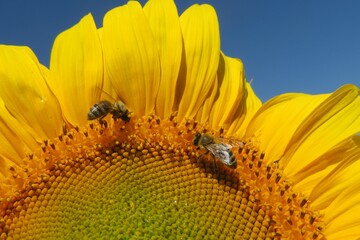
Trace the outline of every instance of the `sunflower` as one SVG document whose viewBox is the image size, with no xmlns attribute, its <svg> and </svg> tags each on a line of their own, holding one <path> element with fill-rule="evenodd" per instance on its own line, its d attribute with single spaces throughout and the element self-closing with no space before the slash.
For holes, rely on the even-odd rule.
<svg viewBox="0 0 360 240">
<path fill-rule="evenodd" d="M 172 0 L 151 0 L 143 7 L 134 0 L 105 14 L 102 28 L 97 29 L 91 14 L 85 16 L 78 24 L 58 35 L 53 46 L 49 68 L 43 67 L 28 47 L 0 46 L 1 75 L 0 88 L 0 161 L 0 239 L 261 239 L 354 239 L 360 236 L 360 175 L 358 171 L 360 164 L 360 109 L 359 89 L 351 84 L 343 86 L 331 94 L 314 95 L 291 93 L 278 96 L 262 105 L 246 81 L 242 61 L 223 55 L 220 49 L 219 27 L 215 10 L 210 5 L 193 5 L 180 16 Z M 101 120 L 87 120 L 88 109 L 99 110 L 102 98 L 113 104 L 119 99 L 126 104 L 128 121 L 117 118 L 118 110 L 109 109 L 101 114 L 94 112 Z M 219 148 L 217 152 L 212 152 L 208 144 Z M 236 161 L 235 165 L 227 164 L 229 159 Z M 195 136 L 199 137 L 204 141 L 194 141 Z"/>
</svg>

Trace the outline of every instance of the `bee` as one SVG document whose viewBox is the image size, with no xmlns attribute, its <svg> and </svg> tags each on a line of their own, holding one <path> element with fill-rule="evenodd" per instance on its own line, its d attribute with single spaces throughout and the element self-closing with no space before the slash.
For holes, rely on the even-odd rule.
<svg viewBox="0 0 360 240">
<path fill-rule="evenodd" d="M 194 137 L 193 144 L 198 147 L 204 148 L 207 152 L 211 152 L 214 158 L 218 160 L 223 164 L 232 168 L 236 168 L 237 164 L 237 161 L 231 149 L 232 149 L 233 145 L 224 142 L 225 140 L 224 138 L 218 140 L 220 141 L 215 141 L 214 137 L 208 134 L 201 134 L 197 132 Z M 215 166 L 216 164 L 216 160 L 215 161 Z"/>
<path fill-rule="evenodd" d="M 131 121 L 130 120 L 130 113 L 125 104 L 121 101 L 117 101 L 113 104 L 110 102 L 106 100 L 102 100 L 97 103 L 93 105 L 90 109 L 88 113 L 88 120 L 92 120 L 97 119 L 101 120 L 110 113 L 110 115 L 111 113 L 114 120 L 121 119 L 125 122 Z"/>
</svg>

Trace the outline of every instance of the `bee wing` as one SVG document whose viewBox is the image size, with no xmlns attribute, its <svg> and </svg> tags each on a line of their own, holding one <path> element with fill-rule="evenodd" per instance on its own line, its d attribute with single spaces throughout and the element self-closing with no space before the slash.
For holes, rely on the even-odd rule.
<svg viewBox="0 0 360 240">
<path fill-rule="evenodd" d="M 230 144 L 224 142 L 220 142 L 213 145 L 217 145 L 216 146 L 215 148 L 219 150 L 225 151 L 230 150 L 233 146 Z"/>
<path fill-rule="evenodd" d="M 106 100 L 112 103 L 114 103 L 120 99 L 119 97 L 111 87 L 107 86 L 103 86 L 103 88 L 97 87 L 96 86 L 95 91 L 100 93 L 99 96 L 100 96 L 99 101 L 102 100 Z"/>
<path fill-rule="evenodd" d="M 218 140 L 219 142 L 224 144 L 226 145 L 230 145 L 232 147 L 242 147 L 244 146 L 244 142 L 238 140 L 227 138 L 219 138 Z"/>
<path fill-rule="evenodd" d="M 117 101 L 115 100 L 119 98 L 118 97 L 114 92 L 110 90 L 111 92 L 106 91 L 103 89 L 101 89 L 101 99 L 107 100 L 112 103 L 114 103 Z"/>
<path fill-rule="evenodd" d="M 232 165 L 232 161 L 231 158 L 232 154 L 231 150 L 232 146 L 230 144 L 222 143 L 216 143 L 214 144 L 210 144 L 206 145 L 206 147 L 214 156 L 217 159 L 226 165 Z"/>
</svg>

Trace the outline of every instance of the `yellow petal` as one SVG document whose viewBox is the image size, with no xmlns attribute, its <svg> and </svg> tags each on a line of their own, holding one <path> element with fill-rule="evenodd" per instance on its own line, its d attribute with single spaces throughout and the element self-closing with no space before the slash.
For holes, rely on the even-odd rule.
<svg viewBox="0 0 360 240">
<path fill-rule="evenodd" d="M 249 125 L 252 121 L 253 116 L 257 113 L 262 104 L 260 100 L 256 95 L 253 90 L 250 84 L 251 83 L 245 82 L 245 83 L 242 96 L 241 103 L 237 108 L 233 117 L 232 122 L 228 130 L 228 134 L 234 134 L 242 138 L 244 137 Z"/>
<path fill-rule="evenodd" d="M 301 123 L 294 134 L 287 147 L 285 153 L 283 160 L 284 164 L 288 163 L 284 172 L 286 175 L 290 176 L 301 170 L 306 165 L 326 152 L 334 146 L 345 139 L 359 132 L 360 132 L 360 103 L 359 90 L 356 86 L 350 85 L 345 85 L 332 94 L 324 101 L 308 116 Z"/>
<path fill-rule="evenodd" d="M 182 64 L 178 81 L 177 93 L 176 94 L 177 102 L 180 102 L 179 106 L 178 115 L 181 118 L 185 116 L 190 118 L 195 116 L 200 107 L 204 104 L 205 99 L 211 95 L 211 90 L 214 86 L 216 79 L 216 75 L 219 63 L 220 51 L 220 42 L 218 20 L 215 10 L 210 5 L 193 5 L 184 12 L 180 18 L 180 24 L 182 29 L 184 46 Z"/>
<path fill-rule="evenodd" d="M 105 99 L 106 100 L 115 102 L 118 98 L 117 93 L 116 93 L 111 81 L 110 80 L 109 78 L 105 77 L 103 80 L 103 85 L 102 89 L 103 89 L 101 97 L 101 99 Z M 103 28 L 99 28 L 98 31 L 99 38 L 102 46 L 103 46 Z M 106 76 L 109 74 L 105 73 L 107 69 L 105 67 L 104 69 L 104 76 Z"/>
<path fill-rule="evenodd" d="M 15 119 L 8 111 L 5 106 L 4 102 L 0 99 L 0 159 L 0 181 L 10 173 L 10 167 L 15 167 L 21 166 L 23 158 L 28 154 L 32 153 L 39 145 L 30 133 L 26 129 L 23 124 Z"/>
<path fill-rule="evenodd" d="M 210 119 L 211 120 L 210 116 L 210 112 L 218 95 L 219 95 L 219 86 L 218 88 L 219 83 L 216 75 L 216 79 L 212 88 L 208 93 L 208 97 L 206 98 L 204 102 L 200 107 L 198 111 L 195 116 L 195 119 L 200 122 L 203 123 L 208 123 Z"/>
<path fill-rule="evenodd" d="M 323 155 L 311 163 L 292 177 L 294 184 L 295 184 L 294 189 L 308 195 L 313 207 L 319 210 L 327 207 L 337 196 L 340 193 L 351 186 L 358 183 L 360 184 L 360 175 L 357 173 L 360 166 L 359 158 L 360 154 L 360 137 L 355 137 L 357 136 L 346 139 L 331 149 Z"/>
<path fill-rule="evenodd" d="M 105 78 L 109 78 L 117 94 L 135 114 L 141 115 L 151 113 L 154 109 L 160 81 L 160 59 L 157 45 L 147 19 L 139 3 L 134 1 L 129 1 L 127 5 L 113 9 L 106 14 L 104 18 L 103 31 L 103 42 L 105 66 Z"/>
<path fill-rule="evenodd" d="M 12 143 L 8 141 L 5 136 L 1 133 L 0 134 L 0 143 L 2 147 L 0 151 L 0 181 L 3 181 L 9 176 L 11 167 L 13 167 L 17 168 L 22 159 L 18 154 Z"/>
<path fill-rule="evenodd" d="M 31 153 L 38 148 L 39 144 L 27 129 L 24 124 L 13 117 L 8 111 L 2 99 L 0 99 L 0 132 L 7 140 L 12 146 L 16 151 L 18 156 L 22 158 L 27 154 Z M 3 144 L 0 151 L 6 152 L 8 149 L 3 147 Z M 11 157 L 9 154 L 9 160 Z"/>
<path fill-rule="evenodd" d="M 255 136 L 258 140 L 260 145 L 259 148 L 266 152 L 265 159 L 267 161 L 275 161 L 280 159 L 284 154 L 286 148 L 295 131 L 296 131 L 298 127 L 304 120 L 320 103 L 326 99 L 327 95 L 322 95 L 312 96 L 304 94 L 293 94 L 289 93 L 278 96 L 265 103 L 257 112 L 249 124 L 245 136 L 248 138 Z"/>
<path fill-rule="evenodd" d="M 39 142 L 45 139 L 51 138 L 56 136 L 60 133 L 62 124 L 61 110 L 58 101 L 48 87 L 45 78 L 48 74 L 46 68 L 40 65 L 32 51 L 26 47 L 0 46 L 0 65 L 2 66 L 0 72 L 1 77 L 0 86 L 0 97 L 2 98 L 6 108 L 9 112 L 19 123 L 23 125 L 30 134 Z"/>
<path fill-rule="evenodd" d="M 99 100 L 103 83 L 103 70 L 102 51 L 99 36 L 92 16 L 89 14 L 82 19 L 78 24 L 60 34 L 55 40 L 51 55 L 50 68 L 50 86 L 58 98 L 63 110 L 63 115 L 70 124 L 81 126 L 87 123 L 87 113 L 91 106 Z"/>
<path fill-rule="evenodd" d="M 331 239 L 335 240 L 340 239 L 357 239 L 360 235 L 360 201 L 359 180 L 357 183 L 351 186 L 341 193 L 337 195 L 336 199 L 332 203 L 330 206 L 325 209 L 324 214 L 324 220 L 327 224 L 324 231 L 327 239 Z"/>
<path fill-rule="evenodd" d="M 161 77 L 158 95 L 156 101 L 156 114 L 162 118 L 167 117 L 171 114 L 175 98 L 176 82 L 179 72 L 181 60 L 182 48 L 182 38 L 178 14 L 176 6 L 172 0 L 151 0 L 145 5 L 144 10 L 147 17 L 154 36 L 155 43 L 159 51 L 161 68 Z"/>
<path fill-rule="evenodd" d="M 210 120 L 209 125 L 214 128 L 223 127 L 228 128 L 233 120 L 235 114 L 239 106 L 242 102 L 241 101 L 244 91 L 245 81 L 244 71 L 242 62 L 237 59 L 231 58 L 221 54 L 217 76 L 220 86 L 217 98 L 212 107 L 209 119 Z"/>
</svg>

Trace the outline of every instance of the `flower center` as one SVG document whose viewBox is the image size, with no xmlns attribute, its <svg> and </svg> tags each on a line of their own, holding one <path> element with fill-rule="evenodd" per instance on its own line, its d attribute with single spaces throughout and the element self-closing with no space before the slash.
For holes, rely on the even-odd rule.
<svg viewBox="0 0 360 240">
<path fill-rule="evenodd" d="M 291 186 L 282 176 L 277 162 L 267 166 L 263 162 L 264 154 L 258 151 L 251 141 L 246 141 L 232 149 L 238 167 L 234 169 L 220 162 L 210 153 L 193 145 L 193 139 L 196 132 L 206 132 L 218 138 L 222 133 L 208 130 L 193 121 L 178 122 L 174 116 L 167 120 L 162 120 L 154 116 L 134 118 L 128 123 L 108 121 L 100 124 L 96 121 L 83 129 L 64 130 L 64 134 L 51 142 L 45 140 L 41 151 L 24 160 L 30 166 L 25 170 L 15 171 L 14 176 L 20 187 L 0 203 L 0 235 L 1 239 L 64 238 L 78 239 L 87 238 L 118 238 L 143 237 L 147 239 L 154 238 L 181 238 L 218 239 L 227 238 L 250 239 L 267 239 L 295 237 L 309 239 L 315 239 L 322 235 L 321 220 L 310 208 L 306 199 L 293 192 Z M 26 175 L 25 180 L 19 180 L 22 175 Z"/>
</svg>

